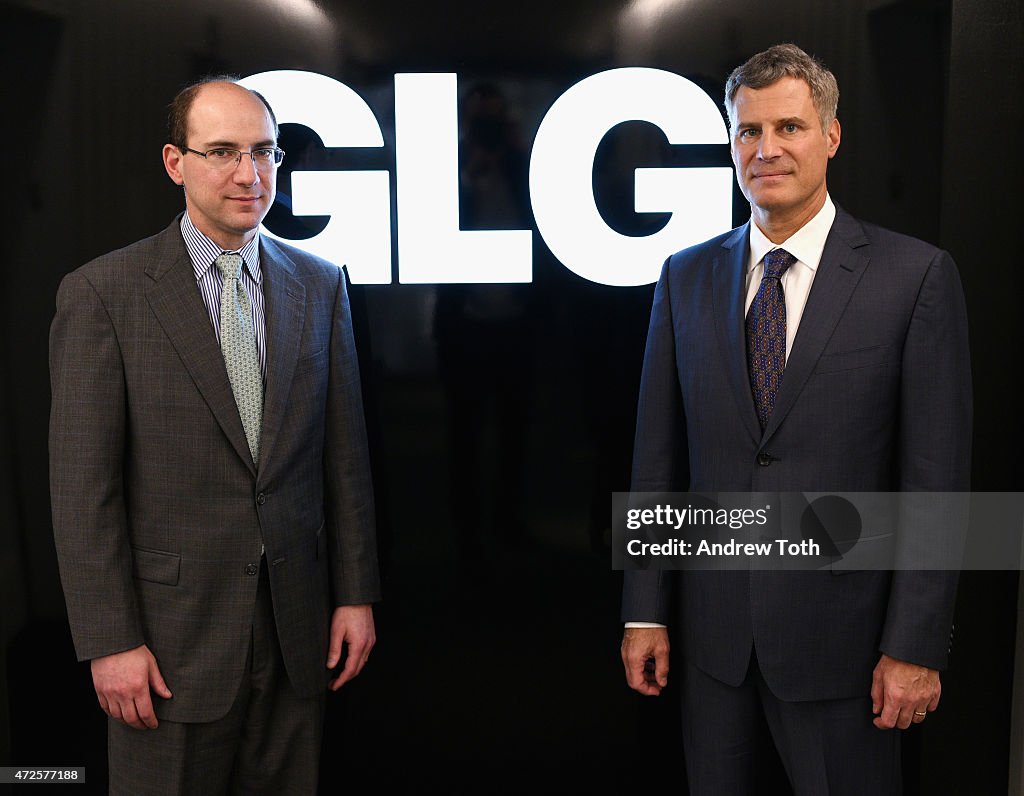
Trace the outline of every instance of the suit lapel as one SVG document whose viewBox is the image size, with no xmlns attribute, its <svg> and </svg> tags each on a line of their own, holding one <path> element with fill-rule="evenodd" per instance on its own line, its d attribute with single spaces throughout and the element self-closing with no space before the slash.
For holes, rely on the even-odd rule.
<svg viewBox="0 0 1024 796">
<path fill-rule="evenodd" d="M 145 271 L 150 280 L 145 289 L 146 298 L 154 314 L 229 441 L 254 474 L 255 470 L 217 339 L 195 280 L 194 271 L 181 236 L 179 216 L 161 236 L 159 241 L 160 253 L 154 261 L 146 264 Z"/>
<path fill-rule="evenodd" d="M 813 370 L 847 305 L 869 262 L 869 243 L 859 222 L 837 207 L 837 215 L 829 233 L 783 376 L 773 411 L 765 431 L 763 442 L 768 440 L 788 414 Z"/>
<path fill-rule="evenodd" d="M 746 289 L 745 271 L 749 254 L 749 221 L 723 242 L 721 252 L 715 257 L 713 267 L 713 313 L 720 345 L 726 356 L 726 367 L 744 425 L 754 440 L 759 441 L 762 436 L 754 405 L 750 384 L 746 355 L 744 308 Z"/>
<path fill-rule="evenodd" d="M 305 319 L 305 288 L 295 276 L 293 263 L 265 235 L 261 240 L 261 268 L 263 272 L 267 350 L 267 376 L 261 432 L 261 462 L 267 462 L 272 453 L 285 412 L 287 399 L 292 385 Z"/>
</svg>

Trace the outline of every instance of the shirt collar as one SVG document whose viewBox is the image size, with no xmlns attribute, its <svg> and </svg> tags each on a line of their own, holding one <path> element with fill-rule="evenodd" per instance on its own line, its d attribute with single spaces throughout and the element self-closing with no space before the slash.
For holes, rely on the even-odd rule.
<svg viewBox="0 0 1024 796">
<path fill-rule="evenodd" d="M 186 211 L 182 216 L 180 228 L 194 271 L 197 281 L 201 281 L 221 253 L 236 253 L 241 255 L 245 267 L 256 284 L 261 284 L 262 276 L 259 252 L 259 231 L 239 250 L 227 252 L 196 228 Z"/>
<path fill-rule="evenodd" d="M 828 194 L 822 207 L 813 218 L 781 244 L 772 243 L 751 218 L 749 235 L 750 249 L 750 259 L 748 263 L 748 271 L 753 270 L 762 260 L 765 254 L 776 248 L 783 248 L 811 270 L 816 270 L 820 262 L 826 240 L 836 215 L 836 208 Z"/>
</svg>

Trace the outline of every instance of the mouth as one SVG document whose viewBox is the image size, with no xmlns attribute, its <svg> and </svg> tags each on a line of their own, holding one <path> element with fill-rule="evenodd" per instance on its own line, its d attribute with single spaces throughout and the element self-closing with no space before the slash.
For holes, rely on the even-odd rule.
<svg viewBox="0 0 1024 796">
<path fill-rule="evenodd" d="M 759 179 L 766 179 L 783 177 L 791 175 L 789 171 L 768 171 L 766 172 L 760 172 L 753 174 L 753 177 Z"/>
<path fill-rule="evenodd" d="M 237 197 L 228 197 L 230 201 L 235 201 L 243 203 L 255 203 L 259 201 L 264 197 L 260 196 L 239 196 Z"/>
</svg>

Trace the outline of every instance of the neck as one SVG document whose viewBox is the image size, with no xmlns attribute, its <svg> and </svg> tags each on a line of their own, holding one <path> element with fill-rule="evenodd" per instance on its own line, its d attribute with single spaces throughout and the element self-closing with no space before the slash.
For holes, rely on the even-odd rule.
<svg viewBox="0 0 1024 796">
<path fill-rule="evenodd" d="M 751 204 L 751 216 L 758 227 L 770 241 L 776 244 L 781 244 L 802 228 L 821 210 L 824 205 L 827 192 L 823 190 L 821 195 L 803 207 L 794 210 L 784 211 L 774 211 L 769 208 L 762 208 Z"/>
</svg>

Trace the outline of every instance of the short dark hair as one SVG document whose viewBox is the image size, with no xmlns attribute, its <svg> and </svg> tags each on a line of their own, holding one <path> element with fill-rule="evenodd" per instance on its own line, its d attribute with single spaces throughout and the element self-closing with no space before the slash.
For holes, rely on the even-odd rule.
<svg viewBox="0 0 1024 796">
<path fill-rule="evenodd" d="M 725 87 L 725 109 L 732 125 L 735 95 L 741 86 L 756 89 L 764 88 L 787 76 L 801 79 L 809 85 L 812 100 L 824 132 L 836 117 L 839 97 L 839 90 L 835 76 L 818 60 L 795 45 L 789 43 L 776 45 L 755 55 L 731 73 Z"/>
<path fill-rule="evenodd" d="M 195 99 L 201 89 L 205 86 L 212 83 L 229 83 L 238 84 L 239 76 L 230 74 L 208 75 L 186 86 L 177 94 L 169 105 L 168 120 L 168 142 L 180 149 L 187 147 L 188 127 L 188 117 Z M 261 101 L 269 113 L 274 129 L 275 141 L 279 135 L 279 129 L 274 111 L 263 95 L 250 89 L 246 89 Z"/>
</svg>

